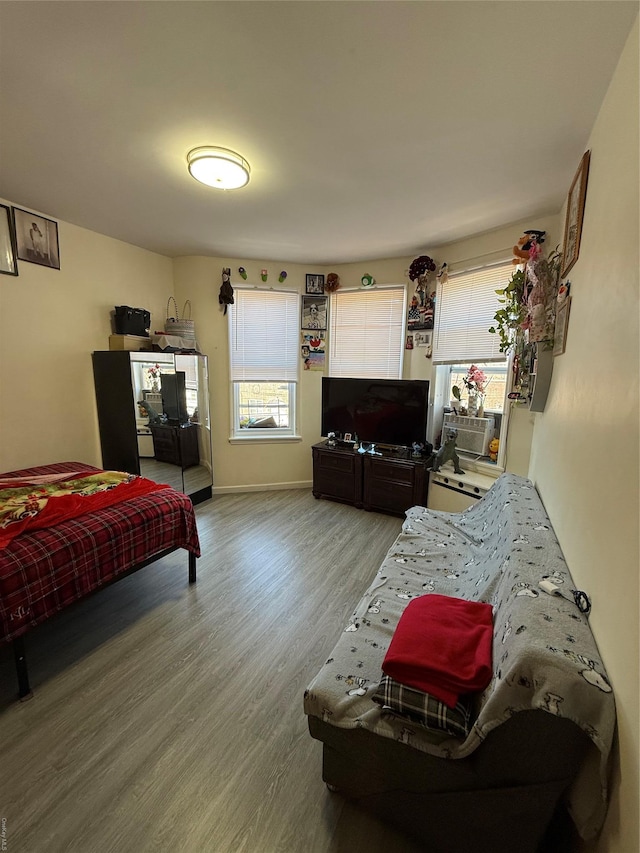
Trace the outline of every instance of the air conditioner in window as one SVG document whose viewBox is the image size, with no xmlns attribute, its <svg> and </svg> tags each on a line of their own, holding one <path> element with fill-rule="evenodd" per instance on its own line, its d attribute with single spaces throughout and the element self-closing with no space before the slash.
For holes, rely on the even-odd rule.
<svg viewBox="0 0 640 853">
<path fill-rule="evenodd" d="M 467 451 L 479 455 L 488 455 L 488 445 L 494 436 L 495 426 L 495 419 L 491 417 L 473 417 L 449 414 L 445 413 L 443 424 L 443 440 L 448 429 L 455 429 L 457 433 L 456 449 Z"/>
</svg>

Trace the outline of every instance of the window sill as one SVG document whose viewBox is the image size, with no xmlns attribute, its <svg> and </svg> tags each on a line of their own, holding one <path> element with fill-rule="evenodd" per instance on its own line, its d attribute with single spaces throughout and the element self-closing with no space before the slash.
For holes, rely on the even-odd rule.
<svg viewBox="0 0 640 853">
<path fill-rule="evenodd" d="M 476 457 L 469 455 L 464 451 L 458 450 L 458 454 L 461 464 L 465 466 L 468 470 L 494 478 L 498 478 L 504 471 L 503 467 L 493 463 L 485 461 L 480 457 Z"/>
<path fill-rule="evenodd" d="M 228 440 L 230 444 L 257 443 L 271 443 L 269 444 L 279 443 L 298 442 L 302 441 L 302 436 L 298 435 L 270 435 L 267 431 L 251 430 L 251 434 L 238 436 L 234 435 L 230 436 Z"/>
</svg>

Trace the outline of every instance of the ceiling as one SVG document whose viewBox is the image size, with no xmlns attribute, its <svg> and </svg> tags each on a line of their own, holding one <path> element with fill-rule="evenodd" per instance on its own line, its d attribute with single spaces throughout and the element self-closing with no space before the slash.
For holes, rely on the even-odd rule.
<svg viewBox="0 0 640 853">
<path fill-rule="evenodd" d="M 481 0 L 466 2 L 317 2 L 310 0 L 291 2 L 172 2 L 13 2 L 0 1 L 0 195 L 16 204 L 168 256 L 201 255 L 325 264 L 405 256 L 512 222 L 560 210 L 638 9 L 638 2 L 557 0 L 532 2 Z M 252 164 L 251 182 L 243 189 L 224 193 L 198 184 L 186 171 L 186 151 L 205 144 L 236 150 Z"/>
</svg>

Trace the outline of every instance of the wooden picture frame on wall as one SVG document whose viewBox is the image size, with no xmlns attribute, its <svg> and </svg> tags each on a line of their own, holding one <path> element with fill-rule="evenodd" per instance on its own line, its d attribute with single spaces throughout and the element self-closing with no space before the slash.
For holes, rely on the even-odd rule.
<svg viewBox="0 0 640 853">
<path fill-rule="evenodd" d="M 10 208 L 4 204 L 0 204 L 0 273 L 17 276 L 18 272 L 16 253 L 15 233 Z"/>
<path fill-rule="evenodd" d="M 561 271 L 561 277 L 565 277 L 578 259 L 584 212 L 590 157 L 590 151 L 585 151 L 572 183 L 568 195 L 564 230 L 563 253 L 563 267 Z"/>
</svg>

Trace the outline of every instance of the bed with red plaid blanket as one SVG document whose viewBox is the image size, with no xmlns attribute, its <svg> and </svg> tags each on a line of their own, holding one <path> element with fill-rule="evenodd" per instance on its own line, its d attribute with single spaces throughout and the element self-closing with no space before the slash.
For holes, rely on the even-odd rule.
<svg viewBox="0 0 640 853">
<path fill-rule="evenodd" d="M 157 486 L 157 490 L 61 521 L 54 526 L 41 529 L 27 528 L 0 550 L 0 639 L 13 642 L 31 628 L 72 603 L 160 555 L 182 547 L 198 558 L 201 554 L 193 505 L 187 496 L 171 488 Z M 80 463 L 68 462 L 0 474 L 1 480 L 68 472 L 99 473 L 100 469 Z"/>
</svg>

